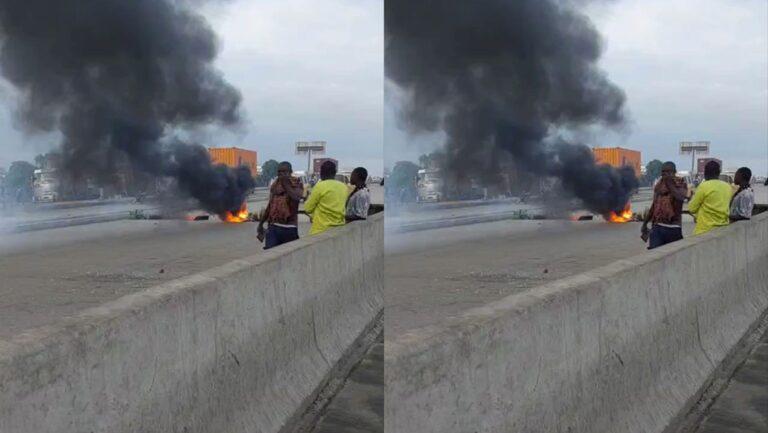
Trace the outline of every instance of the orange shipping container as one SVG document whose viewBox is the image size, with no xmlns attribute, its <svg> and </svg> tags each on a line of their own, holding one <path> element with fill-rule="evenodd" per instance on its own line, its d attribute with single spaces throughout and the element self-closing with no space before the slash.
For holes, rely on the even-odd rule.
<svg viewBox="0 0 768 433">
<path fill-rule="evenodd" d="M 208 148 L 208 149 L 212 162 L 218 164 L 223 164 L 233 168 L 241 166 L 245 166 L 249 168 L 253 176 L 257 175 L 258 169 L 257 152 L 230 146 L 229 148 Z"/>
<path fill-rule="evenodd" d="M 633 169 L 637 177 L 641 177 L 641 153 L 638 151 L 617 147 L 610 148 L 592 148 L 596 163 L 601 164 L 607 164 L 618 168 L 624 166 L 628 166 Z"/>
</svg>

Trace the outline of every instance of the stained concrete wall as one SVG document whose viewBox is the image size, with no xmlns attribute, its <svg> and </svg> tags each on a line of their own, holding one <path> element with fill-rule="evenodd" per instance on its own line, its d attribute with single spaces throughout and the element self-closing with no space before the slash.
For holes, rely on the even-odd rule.
<svg viewBox="0 0 768 433">
<path fill-rule="evenodd" d="M 277 432 L 309 403 L 318 387 L 354 341 L 383 308 L 383 218 L 381 214 L 313 238 L 305 239 L 112 302 L 51 326 L 32 331 L 6 344 L 0 342 L 0 433 L 133 433 L 137 432 L 188 433 L 262 433 Z"/>
<path fill-rule="evenodd" d="M 693 404 L 699 389 L 768 307 L 768 213 L 696 238 L 690 238 L 614 264 L 509 297 L 477 309 L 441 327 L 423 328 L 386 342 L 386 432 L 391 433 L 468 432 L 583 433 L 661 433 L 679 413 Z"/>
</svg>

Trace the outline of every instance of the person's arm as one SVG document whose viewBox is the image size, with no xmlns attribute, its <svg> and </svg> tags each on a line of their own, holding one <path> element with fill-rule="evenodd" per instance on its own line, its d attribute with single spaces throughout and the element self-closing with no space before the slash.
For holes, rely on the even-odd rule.
<svg viewBox="0 0 768 433">
<path fill-rule="evenodd" d="M 257 229 L 257 237 L 261 242 L 264 237 L 264 222 L 268 217 L 270 209 L 272 195 L 270 191 L 268 198 L 268 202 L 267 206 L 264 211 L 263 214 L 259 220 L 259 223 Z"/>
<path fill-rule="evenodd" d="M 653 198 L 651 206 L 648 211 L 644 219 L 643 223 L 641 227 L 641 238 L 645 241 L 648 233 L 648 223 L 651 221 L 653 214 L 656 202 L 656 192 L 653 193 Z"/>
<path fill-rule="evenodd" d="M 687 185 L 684 181 L 679 187 L 677 184 L 671 177 L 667 182 L 667 186 L 671 193 L 674 198 L 679 201 L 684 202 L 687 198 Z"/>
<path fill-rule="evenodd" d="M 304 211 L 308 214 L 312 214 L 315 210 L 318 204 L 320 197 L 322 193 L 322 187 L 319 182 L 313 189 L 308 199 L 305 203 L 304 207 Z"/>
<path fill-rule="evenodd" d="M 290 179 L 286 177 L 281 180 L 282 185 L 290 199 L 299 202 L 303 199 L 303 186 L 301 182 L 297 182 L 297 186 L 294 187 Z"/>
<path fill-rule="evenodd" d="M 705 187 L 700 185 L 700 186 L 696 191 L 694 195 L 689 204 L 688 209 L 691 214 L 696 214 L 700 208 L 705 195 L 706 194 Z"/>
</svg>

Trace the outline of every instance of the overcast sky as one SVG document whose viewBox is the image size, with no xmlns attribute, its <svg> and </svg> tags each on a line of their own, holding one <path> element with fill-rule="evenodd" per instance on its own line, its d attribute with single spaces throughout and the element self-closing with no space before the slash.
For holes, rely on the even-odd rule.
<svg viewBox="0 0 768 433">
<path fill-rule="evenodd" d="M 306 169 L 306 159 L 293 154 L 296 140 L 326 140 L 328 149 L 327 156 L 339 159 L 341 168 L 352 168 L 363 164 L 373 175 L 382 173 L 383 77 L 383 0 L 235 0 L 216 4 L 204 11 L 221 40 L 222 48 L 217 64 L 229 81 L 242 91 L 247 118 L 245 132 L 216 131 L 197 137 L 209 145 L 234 146 L 257 150 L 260 163 L 270 158 L 293 161 L 295 169 Z M 24 137 L 12 127 L 10 108 L 12 101 L 8 91 L 0 88 L 0 97 L 3 103 L 0 115 L 0 166 L 7 166 L 12 160 L 32 158 L 56 142 L 56 137 Z"/>
<path fill-rule="evenodd" d="M 206 144 L 233 145 L 258 150 L 261 162 L 268 158 L 293 160 L 299 169 L 304 167 L 304 159 L 293 155 L 293 143 L 298 140 L 327 140 L 329 156 L 339 159 L 341 167 L 368 166 L 373 173 L 380 173 L 384 126 L 387 162 L 415 158 L 440 141 L 440 137 L 412 140 L 398 130 L 393 113 L 396 104 L 389 103 L 383 117 L 383 1 L 377 0 L 236 0 L 206 11 L 222 41 L 222 53 L 217 63 L 228 79 L 243 91 L 247 122 L 246 132 L 239 134 L 218 131 L 205 137 Z M 591 144 L 606 146 L 618 145 L 643 151 L 644 162 L 654 158 L 677 161 L 681 169 L 689 169 L 690 161 L 677 153 L 679 140 L 711 140 L 713 156 L 723 158 L 726 168 L 748 165 L 759 175 L 768 171 L 768 1 L 759 0 L 619 0 L 601 3 L 589 12 L 605 39 L 606 49 L 602 64 L 614 82 L 626 90 L 632 123 L 628 134 L 599 133 Z M 0 167 L 16 159 L 29 159 L 55 142 L 55 137 L 23 137 L 13 129 L 9 113 L 10 95 L 0 87 L 0 101 L 4 102 L 0 115 Z"/>
<path fill-rule="evenodd" d="M 588 12 L 603 35 L 606 48 L 602 63 L 612 80 L 626 91 L 632 123 L 628 133 L 621 135 L 613 133 L 596 135 L 592 145 L 628 147 L 642 151 L 644 163 L 654 158 L 677 161 L 679 170 L 690 170 L 690 158 L 678 156 L 678 142 L 685 140 L 711 140 L 712 155 L 723 160 L 726 169 L 748 164 L 756 174 L 765 175 L 768 171 L 768 2 L 763 0 L 617 0 L 613 2 L 599 2 Z M 397 130 L 394 113 L 394 104 L 388 103 L 386 117 L 386 157 L 388 165 L 399 159 L 415 160 L 418 155 L 440 141 L 440 137 L 412 139 Z"/>
</svg>

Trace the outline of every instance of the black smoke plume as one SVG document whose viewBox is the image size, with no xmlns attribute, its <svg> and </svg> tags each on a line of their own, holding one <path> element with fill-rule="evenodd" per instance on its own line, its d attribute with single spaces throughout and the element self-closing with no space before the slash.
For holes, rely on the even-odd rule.
<svg viewBox="0 0 768 433">
<path fill-rule="evenodd" d="M 20 99 L 16 117 L 24 129 L 30 132 L 59 131 L 63 137 L 60 150 L 66 169 L 108 180 L 120 159 L 127 157 L 133 167 L 153 175 L 174 177 L 181 189 L 197 199 L 205 209 L 219 214 L 239 209 L 254 181 L 248 170 L 234 170 L 212 164 L 203 146 L 181 142 L 177 133 L 211 124 L 236 126 L 240 119 L 241 94 L 224 80 L 212 64 L 217 54 L 217 38 L 203 17 L 189 8 L 190 3 L 171 0 L 0 0 L 0 66 L 3 76 L 19 90 Z"/>
<path fill-rule="evenodd" d="M 508 152 L 519 167 L 543 176 L 557 176 L 565 189 L 581 199 L 587 208 L 602 214 L 623 209 L 637 184 L 633 170 L 596 165 L 590 149 L 582 144 L 571 143 L 564 137 L 594 123 L 621 129 L 625 121 L 623 91 L 609 81 L 597 65 L 601 52 L 601 38 L 587 17 L 565 2 L 553 0 L 420 0 L 387 0 L 385 4 L 385 75 L 402 90 L 405 98 L 400 117 L 404 126 L 411 133 L 444 131 L 447 137 L 445 145 L 449 171 L 464 170 L 483 179 L 498 169 L 499 149 Z"/>
</svg>

